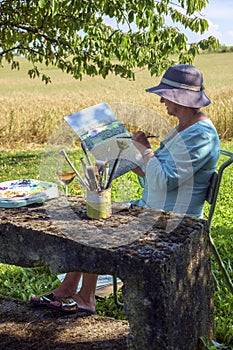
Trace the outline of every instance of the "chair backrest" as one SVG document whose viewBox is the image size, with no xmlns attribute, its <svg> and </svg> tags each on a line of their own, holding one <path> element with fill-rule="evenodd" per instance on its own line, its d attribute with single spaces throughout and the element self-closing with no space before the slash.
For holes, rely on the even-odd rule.
<svg viewBox="0 0 233 350">
<path fill-rule="evenodd" d="M 227 160 L 223 162 L 219 168 L 218 172 L 214 172 L 210 180 L 210 183 L 207 191 L 206 200 L 210 205 L 210 207 L 207 222 L 208 220 L 209 226 L 210 226 L 215 209 L 216 204 L 220 186 L 224 170 L 231 164 L 233 163 L 233 153 L 229 151 L 224 150 L 220 150 L 220 154 L 227 156 L 228 158 Z"/>
<path fill-rule="evenodd" d="M 216 172 L 214 172 L 211 177 L 210 181 L 209 182 L 209 187 L 208 187 L 206 196 L 205 200 L 211 205 L 213 203 L 214 197 L 214 196 L 216 189 L 218 178 L 218 173 Z"/>
<path fill-rule="evenodd" d="M 212 218 L 214 213 L 217 200 L 220 186 L 224 170 L 231 164 L 233 163 L 233 153 L 228 151 L 222 150 L 219 152 L 229 158 L 224 162 L 223 162 L 219 168 L 218 172 L 213 174 L 210 183 L 207 193 L 206 200 L 210 203 L 210 207 L 207 221 L 209 225 L 210 230 L 209 231 L 210 242 L 212 250 L 212 251 L 221 271 L 228 287 L 232 294 L 233 294 L 233 284 L 226 268 L 218 250 L 215 244 L 211 235 L 211 224 Z"/>
</svg>

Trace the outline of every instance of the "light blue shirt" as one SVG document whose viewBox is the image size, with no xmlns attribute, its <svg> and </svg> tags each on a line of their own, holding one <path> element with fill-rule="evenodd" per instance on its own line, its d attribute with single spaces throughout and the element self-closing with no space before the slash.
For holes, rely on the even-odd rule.
<svg viewBox="0 0 233 350">
<path fill-rule="evenodd" d="M 155 209 L 159 209 L 192 216 L 202 217 L 205 198 L 211 176 L 215 170 L 220 151 L 220 144 L 217 132 L 211 121 L 208 119 L 199 121 L 182 131 L 171 137 L 176 131 L 177 127 L 172 130 L 163 142 L 161 142 L 160 147 L 154 152 L 155 156 L 148 161 L 145 171 L 145 177 L 140 179 L 144 182 L 142 199 L 130 202 L 139 206 L 143 206 Z"/>
</svg>

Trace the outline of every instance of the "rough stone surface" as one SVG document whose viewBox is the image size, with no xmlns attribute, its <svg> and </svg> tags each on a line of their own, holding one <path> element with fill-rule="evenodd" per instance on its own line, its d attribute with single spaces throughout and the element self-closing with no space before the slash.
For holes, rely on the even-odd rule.
<svg viewBox="0 0 233 350">
<path fill-rule="evenodd" d="M 4 297 L 6 298 L 0 298 L 0 350 L 94 350 L 127 350 L 127 337 L 129 330 L 129 326 L 127 321 L 121 321 L 106 317 L 94 316 L 80 318 L 75 315 L 62 315 L 47 309 L 43 309 L 33 308 L 29 303 Z"/>
<path fill-rule="evenodd" d="M 207 230 L 204 222 L 197 219 L 159 211 L 133 209 L 128 211 L 115 212 L 112 217 L 106 220 L 91 220 L 86 217 L 85 206 L 81 201 L 71 200 L 70 204 L 62 207 L 60 201 L 52 201 L 43 206 L 1 211 L 0 240 L 1 249 L 0 254 L 0 262 L 26 266 L 35 266 L 48 265 L 53 272 L 82 271 L 104 274 L 115 274 L 121 278 L 124 283 L 123 290 L 125 312 L 130 324 L 130 334 L 128 338 L 128 345 L 131 350 L 148 349 L 187 350 L 196 350 L 199 336 L 213 337 L 213 293 L 210 262 L 210 250 Z"/>
</svg>

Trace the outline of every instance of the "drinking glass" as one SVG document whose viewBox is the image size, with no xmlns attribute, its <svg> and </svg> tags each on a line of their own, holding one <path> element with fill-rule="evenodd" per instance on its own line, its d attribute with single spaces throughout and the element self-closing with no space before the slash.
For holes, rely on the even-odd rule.
<svg viewBox="0 0 233 350">
<path fill-rule="evenodd" d="M 68 196 L 68 185 L 74 180 L 75 176 L 76 175 L 74 171 L 70 170 L 60 170 L 56 172 L 59 180 L 61 184 L 65 186 L 65 194 L 67 198 Z"/>
</svg>

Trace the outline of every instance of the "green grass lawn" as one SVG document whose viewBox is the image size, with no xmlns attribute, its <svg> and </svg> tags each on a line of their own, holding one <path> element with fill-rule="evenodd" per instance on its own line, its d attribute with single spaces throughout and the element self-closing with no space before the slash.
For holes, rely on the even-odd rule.
<svg viewBox="0 0 233 350">
<path fill-rule="evenodd" d="M 46 85 L 38 79 L 30 79 L 27 75 L 27 70 L 31 68 L 29 63 L 19 57 L 21 67 L 20 71 L 12 71 L 7 63 L 1 68 L 0 87 L 1 114 L 0 129 L 0 162 L 0 181 L 27 178 L 45 180 L 40 178 L 41 174 L 42 160 L 44 153 L 43 145 L 47 144 L 56 129 L 62 122 L 65 115 L 104 101 L 120 111 L 116 114 L 122 122 L 138 129 L 142 127 L 142 122 L 146 124 L 146 128 L 153 132 L 157 133 L 157 126 L 154 120 L 154 112 L 159 116 L 166 116 L 166 112 L 156 96 L 146 93 L 145 89 L 158 83 L 161 78 L 151 77 L 145 69 L 136 71 L 136 81 L 130 81 L 111 75 L 104 79 L 100 77 L 84 77 L 82 81 L 77 81 L 67 74 L 61 72 L 53 67 L 40 66 L 52 79 L 52 84 Z M 211 98 L 212 104 L 206 108 L 206 112 L 213 121 L 222 139 L 232 139 L 233 131 L 233 102 L 232 97 L 233 83 L 232 66 L 233 52 L 229 53 L 211 53 L 197 56 L 194 63 L 203 73 L 207 96 Z M 47 268 L 25 269 L 19 267 L 4 265 L 0 265 L 0 295 L 10 296 L 27 300 L 31 294 L 41 294 L 52 290 L 59 282 L 56 275 L 52 275 Z M 226 171 L 220 191 L 213 222 L 212 235 L 230 275 L 233 280 L 233 239 L 232 230 L 233 214 L 232 183 L 232 166 Z M 215 313 L 216 339 L 219 343 L 205 345 L 209 350 L 220 349 L 233 350 L 233 297 L 227 288 L 216 262 L 212 259 L 213 271 L 217 281 L 215 295 Z M 135 175 L 129 173 L 114 181 L 112 190 L 113 200 L 120 201 L 132 198 L 138 198 L 141 192 Z M 97 310 L 99 314 L 120 318 L 124 317 L 123 310 L 116 307 L 112 296 L 97 302 Z M 80 193 L 80 189 L 74 181 L 69 187 L 72 194 Z M 221 148 L 233 151 L 233 142 L 224 142 Z M 148 119 L 148 111 L 153 111 L 152 119 L 153 125 Z M 147 117 L 142 117 L 141 107 L 146 109 Z M 78 150 L 74 157 L 81 157 Z M 206 205 L 205 214 L 209 211 Z M 61 184 L 58 189 L 62 190 Z"/>
<path fill-rule="evenodd" d="M 60 283 L 56 275 L 52 275 L 47 268 L 25 269 L 19 267 L 4 265 L 0 265 L 0 294 L 22 299 L 27 300 L 31 294 L 35 294 L 39 295 L 52 290 Z M 232 166 L 226 172 L 221 186 L 215 215 L 213 219 L 213 227 L 212 234 L 226 266 L 233 280 L 233 253 L 232 249 L 233 245 L 232 224 L 233 220 L 232 175 Z M 219 348 L 226 349 L 233 349 L 233 328 L 232 324 L 233 314 L 233 297 L 227 288 L 220 271 L 216 263 L 213 258 L 213 271 L 217 281 L 215 296 L 215 300 L 216 340 L 220 343 L 224 343 L 227 347 L 219 347 L 215 343 L 215 349 Z M 44 150 L 37 151 L 29 150 L 23 151 L 0 152 L 0 167 L 1 171 L 0 182 L 10 179 L 31 178 L 38 180 L 42 157 Z M 117 198 L 116 193 L 122 192 L 128 181 L 129 187 L 128 196 L 132 196 L 132 190 L 133 188 L 135 197 L 140 195 L 136 178 L 129 173 L 124 178 L 113 183 L 113 193 L 114 199 L 121 200 L 121 198 Z M 112 296 L 97 302 L 97 309 L 100 314 L 120 318 L 124 317 L 122 309 L 118 309 L 115 305 Z M 233 151 L 233 144 L 226 142 L 222 144 L 222 148 Z M 71 187 L 71 192 L 75 193 L 76 189 Z"/>
</svg>

